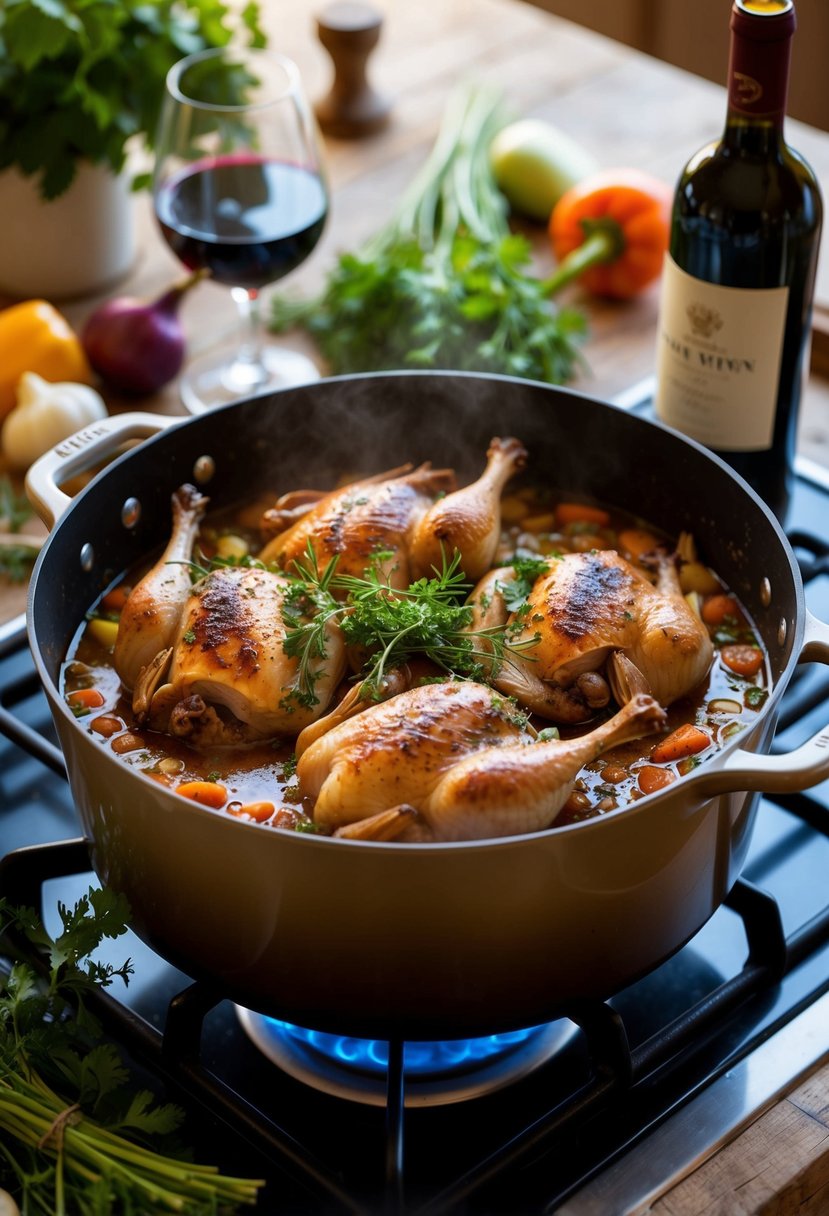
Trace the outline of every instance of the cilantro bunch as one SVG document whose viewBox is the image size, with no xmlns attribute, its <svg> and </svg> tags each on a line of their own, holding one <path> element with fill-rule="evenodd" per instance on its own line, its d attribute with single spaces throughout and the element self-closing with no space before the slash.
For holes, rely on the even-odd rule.
<svg viewBox="0 0 829 1216">
<path fill-rule="evenodd" d="M 53 940 L 34 911 L 0 900 L 0 939 L 7 935 L 2 954 L 10 957 L 10 966 L 0 969 L 0 1181 L 20 1199 L 21 1209 L 30 1216 L 119 1216 L 126 1213 L 215 1213 L 254 1203 L 260 1182 L 223 1177 L 214 1167 L 198 1165 L 150 1148 L 153 1138 L 168 1136 L 182 1123 L 184 1113 L 178 1106 L 156 1103 L 151 1092 L 134 1088 L 130 1074 L 112 1043 L 102 1043 L 100 1025 L 86 1006 L 90 993 L 120 978 L 126 983 L 132 970 L 129 959 L 120 969 L 89 958 L 105 938 L 115 939 L 126 931 L 130 911 L 125 900 L 108 889 L 92 888 L 72 909 L 57 905 L 63 929 Z"/>
<path fill-rule="evenodd" d="M 237 5 L 219 0 L 2 0 L 0 7 L 0 171 L 13 165 L 26 175 L 37 175 L 43 197 L 50 200 L 64 192 L 73 180 L 79 159 L 109 165 L 116 174 L 124 168 L 128 140 L 137 135 L 151 149 L 168 69 L 179 59 L 198 50 L 227 44 L 233 35 Z M 257 3 L 248 0 L 238 17 L 254 45 L 264 45 Z"/>
<path fill-rule="evenodd" d="M 575 310 L 561 310 L 548 298 L 546 283 L 529 273 L 530 242 L 509 230 L 506 201 L 495 183 L 489 160 L 490 143 L 504 121 L 498 96 L 481 87 L 463 83 L 452 95 L 436 142 L 425 165 L 400 202 L 390 223 L 357 252 L 341 255 L 318 298 L 298 302 L 277 294 L 273 301 L 272 327 L 279 332 L 297 324 L 312 335 L 334 374 L 418 367 L 508 374 L 558 384 L 570 380 L 579 359 L 578 343 L 585 331 L 584 317 Z"/>
</svg>

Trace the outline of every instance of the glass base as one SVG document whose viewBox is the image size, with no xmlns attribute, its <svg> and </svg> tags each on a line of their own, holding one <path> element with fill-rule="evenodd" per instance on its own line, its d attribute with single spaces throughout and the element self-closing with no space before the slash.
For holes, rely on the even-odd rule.
<svg viewBox="0 0 829 1216">
<path fill-rule="evenodd" d="M 262 353 L 262 364 L 258 365 L 235 359 L 231 352 L 212 353 L 189 361 L 180 379 L 180 395 L 185 408 L 191 413 L 196 414 L 229 403 L 318 380 L 321 374 L 313 361 L 301 353 L 277 346 L 267 346 Z"/>
</svg>

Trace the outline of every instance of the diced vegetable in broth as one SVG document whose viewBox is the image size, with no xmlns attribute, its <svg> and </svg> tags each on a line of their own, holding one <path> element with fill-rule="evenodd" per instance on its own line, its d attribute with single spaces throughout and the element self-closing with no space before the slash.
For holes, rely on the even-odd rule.
<svg viewBox="0 0 829 1216">
<path fill-rule="evenodd" d="M 112 662 L 120 612 L 144 571 L 130 570 L 93 605 L 70 650 L 63 671 L 63 691 L 68 707 L 97 740 L 124 763 L 206 810 L 282 830 L 325 832 L 327 827 L 314 820 L 314 799 L 297 781 L 295 748 L 298 731 L 275 731 L 271 738 L 247 738 L 241 745 L 198 745 L 136 718 L 133 697 L 123 688 Z M 617 812 L 687 776 L 752 723 L 769 694 L 768 662 L 759 636 L 741 601 L 704 563 L 685 537 L 678 566 L 680 593 L 714 647 L 714 660 L 705 679 L 667 705 L 667 725 L 661 734 L 619 744 L 582 767 L 552 826 L 560 826 Z M 521 611 L 533 582 L 559 558 L 614 552 L 653 584 L 655 551 L 674 552 L 675 545 L 651 520 L 642 520 L 614 507 L 524 485 L 503 494 L 493 568 L 511 568 L 515 578 L 505 595 L 516 614 L 506 631 L 506 646 L 517 637 Z M 199 528 L 193 579 L 211 568 L 266 568 L 257 556 L 263 551 L 263 537 L 256 525 L 263 511 L 261 498 L 256 503 L 206 515 Z M 615 702 L 599 707 L 587 722 L 550 721 L 530 705 L 515 702 L 510 712 L 520 724 L 522 742 L 574 739 L 612 716 L 618 707 Z M 433 683 L 471 673 L 451 666 L 452 646 L 439 654 L 440 666 L 429 666 L 435 656 L 425 644 L 421 657 L 407 650 L 405 660 L 421 681 Z M 441 594 L 461 610 L 471 584 L 458 566 Z M 356 674 L 345 669 L 330 700 L 329 714 L 353 700 Z M 381 583 L 373 596 L 375 606 L 407 591 L 385 590 Z M 331 599 L 328 611 L 339 622 L 341 609 Z M 308 605 L 302 602 L 299 617 L 307 629 Z M 197 648 L 200 641 L 184 632 L 183 643 Z M 471 678 L 485 679 L 485 666 L 478 667 Z M 532 667 L 532 642 L 522 652 Z M 363 660 L 365 647 L 351 646 Z M 283 644 L 288 654 L 290 630 Z"/>
</svg>

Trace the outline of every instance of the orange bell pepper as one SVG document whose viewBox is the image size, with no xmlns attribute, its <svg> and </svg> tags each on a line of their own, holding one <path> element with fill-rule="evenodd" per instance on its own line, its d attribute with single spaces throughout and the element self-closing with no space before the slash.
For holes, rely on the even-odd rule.
<svg viewBox="0 0 829 1216">
<path fill-rule="evenodd" d="M 24 372 L 31 371 L 51 382 L 93 383 L 93 374 L 80 341 L 63 315 L 45 300 L 35 299 L 13 305 L 0 311 L 0 420 L 15 406 L 18 383 Z"/>
<path fill-rule="evenodd" d="M 668 245 L 673 192 L 665 182 L 641 171 L 630 169 L 618 169 L 600 172 L 578 183 L 564 194 L 554 208 L 549 220 L 549 233 L 559 269 L 544 284 L 550 295 L 576 278 L 594 295 L 620 299 L 630 298 L 659 276 Z"/>
</svg>

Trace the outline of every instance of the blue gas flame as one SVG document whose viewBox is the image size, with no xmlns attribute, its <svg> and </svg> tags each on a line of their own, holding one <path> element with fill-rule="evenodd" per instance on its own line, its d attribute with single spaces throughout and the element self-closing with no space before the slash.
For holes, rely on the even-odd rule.
<svg viewBox="0 0 829 1216">
<path fill-rule="evenodd" d="M 527 1029 L 477 1038 L 440 1041 L 406 1041 L 404 1048 L 404 1065 L 407 1075 L 423 1077 L 445 1077 L 463 1073 L 507 1055 L 547 1029 L 546 1024 Z M 304 1049 L 353 1071 L 377 1075 L 384 1075 L 388 1066 L 388 1044 L 385 1040 L 359 1038 L 310 1030 L 290 1023 L 267 1017 L 265 1021 L 269 1033 L 294 1042 Z"/>
</svg>

